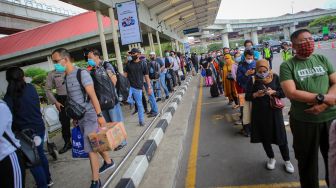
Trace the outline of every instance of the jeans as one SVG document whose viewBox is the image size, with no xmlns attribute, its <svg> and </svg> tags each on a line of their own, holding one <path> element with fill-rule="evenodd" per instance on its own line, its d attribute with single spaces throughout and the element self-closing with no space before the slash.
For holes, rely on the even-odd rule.
<svg viewBox="0 0 336 188">
<path fill-rule="evenodd" d="M 194 64 L 194 67 L 197 74 L 198 72 L 198 68 L 199 68 L 197 64 Z"/>
<path fill-rule="evenodd" d="M 129 96 L 127 101 L 132 105 L 135 103 L 137 107 L 138 113 L 139 124 L 140 123 L 144 123 L 144 108 L 142 102 L 142 89 L 138 89 L 131 87 L 130 86 L 130 91 Z M 134 101 L 133 99 L 134 97 Z"/>
<path fill-rule="evenodd" d="M 148 87 L 147 83 L 144 83 L 144 87 L 145 86 L 149 101 L 151 108 L 151 112 L 154 113 L 158 113 L 158 107 L 155 99 L 154 92 L 152 92 L 150 96 L 148 93 Z"/>
<path fill-rule="evenodd" d="M 123 122 L 124 120 L 122 110 L 119 102 L 115 104 L 115 106 L 111 109 L 107 110 L 103 110 L 102 112 L 107 123 L 108 122 Z"/>
<path fill-rule="evenodd" d="M 44 140 L 44 132 L 43 134 L 39 134 L 42 140 L 41 144 L 38 146 L 37 147 L 38 152 L 41 162 L 41 164 L 40 165 L 30 169 L 31 172 L 34 178 L 38 188 L 45 188 L 49 187 L 47 186 L 51 179 L 51 175 L 50 174 L 48 161 L 46 156 L 44 152 L 43 146 Z"/>
<path fill-rule="evenodd" d="M 169 96 L 169 92 L 165 81 L 166 81 L 166 73 L 160 73 L 160 84 L 163 89 L 165 93 L 166 97 Z M 161 98 L 161 90 L 162 89 L 158 90 L 158 97 Z"/>
<path fill-rule="evenodd" d="M 157 98 L 161 98 L 160 95 L 161 97 L 161 93 L 160 80 L 158 79 L 156 80 L 151 80 L 151 85 L 153 89 L 154 96 Z"/>
</svg>

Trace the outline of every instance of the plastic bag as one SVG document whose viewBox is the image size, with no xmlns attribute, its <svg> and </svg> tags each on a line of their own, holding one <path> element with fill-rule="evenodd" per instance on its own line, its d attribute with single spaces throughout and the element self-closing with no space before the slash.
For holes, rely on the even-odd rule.
<svg viewBox="0 0 336 188">
<path fill-rule="evenodd" d="M 82 134 L 79 126 L 77 126 L 72 129 L 72 157 L 75 158 L 88 158 L 88 153 L 84 151 L 84 143 L 83 136 Z"/>
</svg>

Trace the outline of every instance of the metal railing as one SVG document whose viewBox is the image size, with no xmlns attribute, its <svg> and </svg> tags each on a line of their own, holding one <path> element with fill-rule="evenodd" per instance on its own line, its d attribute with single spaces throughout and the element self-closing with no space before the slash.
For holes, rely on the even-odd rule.
<svg viewBox="0 0 336 188">
<path fill-rule="evenodd" d="M 102 187 L 104 188 L 108 188 L 107 187 L 113 179 L 119 172 L 127 160 L 133 153 L 134 151 L 140 143 L 150 129 L 154 124 L 157 119 L 162 115 L 164 111 L 167 107 L 170 102 L 178 92 L 179 91 L 181 90 L 182 84 L 181 84 L 171 97 L 169 99 L 163 107 L 158 114 L 150 123 L 146 128 L 141 134 L 136 142 L 119 164 L 116 169 L 109 177 Z M 186 79 L 187 81 L 187 76 Z"/>
<path fill-rule="evenodd" d="M 11 3 L 23 6 L 25 6 L 30 8 L 34 8 L 49 12 L 59 14 L 66 16 L 71 16 L 79 14 L 79 12 L 76 12 L 72 10 L 63 8 L 64 7 L 58 7 L 53 5 L 49 5 L 44 3 L 38 2 L 34 0 L 3 0 Z"/>
</svg>

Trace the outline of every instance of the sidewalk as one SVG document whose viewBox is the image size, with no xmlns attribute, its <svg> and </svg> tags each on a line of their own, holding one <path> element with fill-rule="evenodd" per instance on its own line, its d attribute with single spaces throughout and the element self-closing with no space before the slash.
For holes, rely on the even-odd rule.
<svg viewBox="0 0 336 188">
<path fill-rule="evenodd" d="M 51 156 L 47 154 L 47 157 L 49 161 L 50 170 L 52 178 L 54 182 L 53 188 L 60 188 L 58 187 L 66 188 L 84 188 L 89 186 L 91 182 L 91 172 L 90 163 L 88 159 L 73 159 L 71 149 L 67 153 L 60 155 L 58 160 L 54 161 Z M 130 110 L 129 105 L 124 105 L 126 106 L 122 106 L 123 113 L 125 120 L 125 126 L 128 136 L 127 142 L 128 142 L 127 146 L 120 150 L 116 152 L 110 150 L 110 155 L 113 160 L 117 166 L 130 149 L 135 143 L 138 139 L 141 134 L 147 127 L 140 127 L 138 124 L 138 114 L 131 115 L 134 109 Z M 26 170 L 26 187 L 32 188 L 36 187 L 35 182 L 29 170 Z M 51 141 L 57 145 L 58 150 L 63 147 L 63 140 L 60 132 L 58 132 L 55 137 L 51 138 Z M 105 182 L 108 177 L 114 170 L 110 170 L 101 175 L 101 179 L 102 183 Z M 167 100 L 158 102 L 158 106 L 160 110 L 162 109 Z M 148 118 L 145 114 L 145 121 L 147 125 L 155 118 Z M 150 111 L 150 104 L 148 102 L 148 107 Z"/>
</svg>

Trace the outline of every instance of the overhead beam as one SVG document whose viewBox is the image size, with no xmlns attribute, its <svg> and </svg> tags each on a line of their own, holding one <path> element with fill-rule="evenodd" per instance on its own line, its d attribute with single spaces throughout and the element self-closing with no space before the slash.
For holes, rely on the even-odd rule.
<svg viewBox="0 0 336 188">
<path fill-rule="evenodd" d="M 158 14 L 157 15 L 159 20 L 165 20 L 177 14 L 182 12 L 193 8 L 193 3 L 190 1 L 186 1 L 188 2 L 184 2 L 180 4 L 179 4 L 176 6 L 169 7 L 168 9 Z"/>
</svg>

